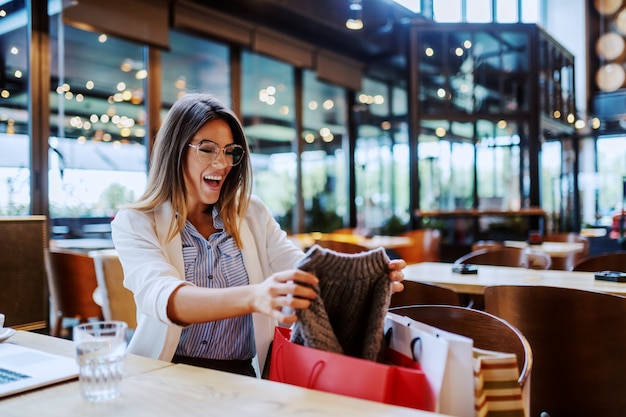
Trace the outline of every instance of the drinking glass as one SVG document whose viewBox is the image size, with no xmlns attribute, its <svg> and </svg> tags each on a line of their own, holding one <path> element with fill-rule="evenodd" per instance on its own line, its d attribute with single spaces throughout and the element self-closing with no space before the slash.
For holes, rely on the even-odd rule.
<svg viewBox="0 0 626 417">
<path fill-rule="evenodd" d="M 82 397 L 92 401 L 104 401 L 116 398 L 121 394 L 120 387 L 122 379 L 124 360 L 126 352 L 126 345 L 127 323 L 120 321 L 100 321 L 81 324 L 74 327 L 73 338 L 76 349 L 76 357 L 79 368 L 79 378 Z"/>
</svg>

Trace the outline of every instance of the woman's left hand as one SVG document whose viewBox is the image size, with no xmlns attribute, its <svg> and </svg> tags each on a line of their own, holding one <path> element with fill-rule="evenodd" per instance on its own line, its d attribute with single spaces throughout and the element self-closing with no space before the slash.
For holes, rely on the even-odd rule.
<svg viewBox="0 0 626 417">
<path fill-rule="evenodd" d="M 389 268 L 390 270 L 389 277 L 392 282 L 392 293 L 400 292 L 404 289 L 404 285 L 401 283 L 404 279 L 404 275 L 402 271 L 406 266 L 406 262 L 401 259 L 394 259 L 389 262 Z"/>
</svg>

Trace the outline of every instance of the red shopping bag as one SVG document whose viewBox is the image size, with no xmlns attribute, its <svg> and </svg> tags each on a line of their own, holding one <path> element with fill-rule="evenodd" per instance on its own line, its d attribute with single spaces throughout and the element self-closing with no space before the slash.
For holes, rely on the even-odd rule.
<svg viewBox="0 0 626 417">
<path fill-rule="evenodd" d="M 290 330 L 286 328 L 276 327 L 273 341 L 269 375 L 270 380 L 286 383 L 312 389 L 396 405 L 431 411 L 426 405 L 434 403 L 424 374 L 415 361 L 397 352 L 389 350 L 385 356 L 392 364 L 386 364 L 325 351 L 303 346 L 290 342 Z"/>
</svg>

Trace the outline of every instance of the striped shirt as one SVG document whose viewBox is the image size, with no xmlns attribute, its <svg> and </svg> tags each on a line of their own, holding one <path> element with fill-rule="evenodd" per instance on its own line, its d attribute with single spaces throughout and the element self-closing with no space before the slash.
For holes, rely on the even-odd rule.
<svg viewBox="0 0 626 417">
<path fill-rule="evenodd" d="M 234 239 L 224 231 L 223 223 L 214 208 L 213 215 L 214 226 L 218 231 L 205 239 L 188 220 L 181 232 L 185 272 L 185 280 L 199 287 L 220 288 L 248 285 L 249 281 L 241 252 L 236 245 Z M 252 315 L 247 315 L 211 322 L 191 325 L 183 329 L 176 353 L 183 356 L 225 360 L 246 360 L 255 356 L 255 346 L 252 319 Z"/>
</svg>

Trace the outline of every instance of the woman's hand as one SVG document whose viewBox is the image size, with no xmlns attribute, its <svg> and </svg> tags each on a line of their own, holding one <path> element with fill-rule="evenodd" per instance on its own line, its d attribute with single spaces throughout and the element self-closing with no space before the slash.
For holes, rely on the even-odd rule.
<svg viewBox="0 0 626 417">
<path fill-rule="evenodd" d="M 255 285 L 255 293 L 253 299 L 253 310 L 270 316 L 280 322 L 288 325 L 294 323 L 297 319 L 295 310 L 309 308 L 312 299 L 316 298 L 316 294 L 312 286 L 318 285 L 318 280 L 313 274 L 297 269 L 293 269 L 274 274 L 261 283 Z"/>
<path fill-rule="evenodd" d="M 404 286 L 402 282 L 404 279 L 404 275 L 402 271 L 406 266 L 406 262 L 401 259 L 394 259 L 389 262 L 389 266 L 390 272 L 389 277 L 392 282 L 392 293 L 400 292 L 404 290 Z"/>
</svg>

